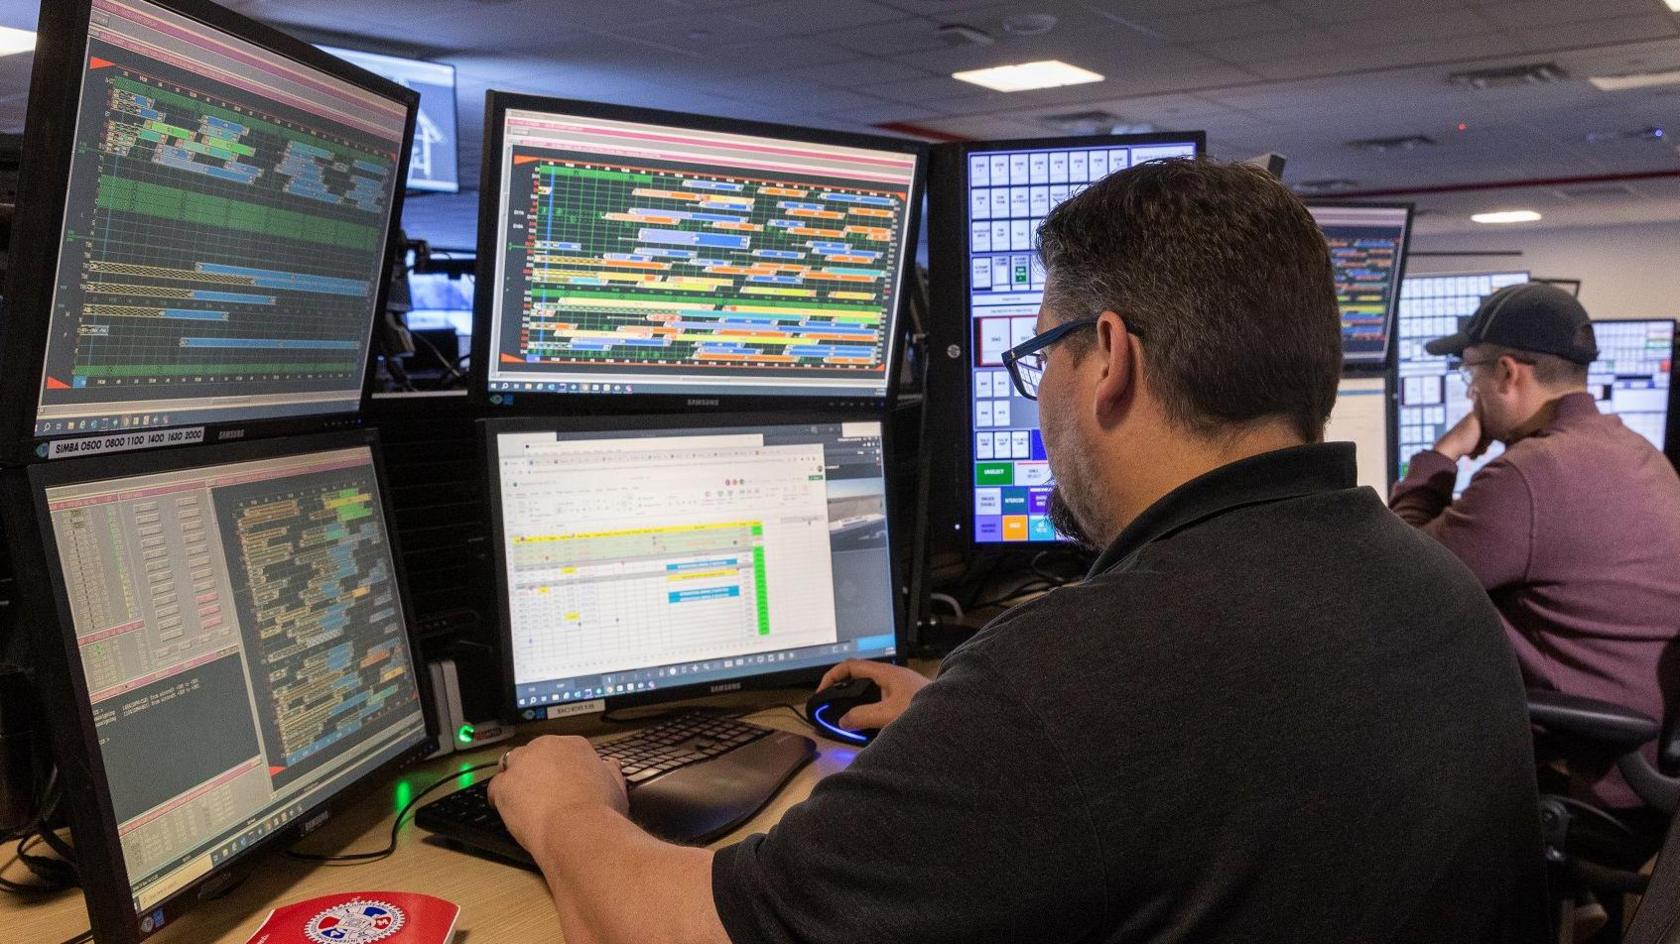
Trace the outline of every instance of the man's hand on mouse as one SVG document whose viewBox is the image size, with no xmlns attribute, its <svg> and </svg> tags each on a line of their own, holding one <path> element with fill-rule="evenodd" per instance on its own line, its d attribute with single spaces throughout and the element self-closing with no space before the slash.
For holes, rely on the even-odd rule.
<svg viewBox="0 0 1680 944">
<path fill-rule="evenodd" d="M 579 737 L 542 736 L 505 754 L 501 771 L 489 782 L 488 798 L 515 839 L 535 855 L 546 843 L 543 831 L 564 823 L 568 809 L 605 806 L 623 815 L 627 810 L 627 786 L 616 761 L 602 761 L 588 741 Z"/>
<path fill-rule="evenodd" d="M 837 721 L 838 725 L 848 730 L 871 730 L 883 728 L 904 713 L 915 694 L 930 681 L 911 668 L 872 661 L 852 659 L 833 667 L 818 684 L 818 691 L 852 678 L 860 678 L 872 681 L 880 688 L 882 695 L 880 702 L 855 707 Z"/>
</svg>

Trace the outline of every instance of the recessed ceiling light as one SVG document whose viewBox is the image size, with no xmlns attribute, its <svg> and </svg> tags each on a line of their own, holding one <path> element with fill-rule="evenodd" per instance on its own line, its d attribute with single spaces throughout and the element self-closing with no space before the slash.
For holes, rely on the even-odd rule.
<svg viewBox="0 0 1680 944">
<path fill-rule="evenodd" d="M 1666 4 L 1671 11 L 1680 12 L 1680 0 L 1665 0 Z"/>
<path fill-rule="evenodd" d="M 36 45 L 36 32 L 6 27 L 0 27 L 0 56 L 7 56 L 32 51 Z"/>
<path fill-rule="evenodd" d="M 952 73 L 954 79 L 1002 92 L 1012 92 L 1059 87 L 1102 81 L 1105 76 L 1056 60 L 1039 61 Z"/>
<path fill-rule="evenodd" d="M 1675 84 L 1680 83 L 1680 68 L 1659 71 L 1607 76 L 1591 76 L 1587 81 L 1600 91 L 1613 92 Z"/>
<path fill-rule="evenodd" d="M 1471 218 L 1474 222 L 1482 224 L 1508 224 L 1539 221 L 1543 218 L 1540 213 L 1530 210 L 1509 210 L 1474 214 Z"/>
</svg>

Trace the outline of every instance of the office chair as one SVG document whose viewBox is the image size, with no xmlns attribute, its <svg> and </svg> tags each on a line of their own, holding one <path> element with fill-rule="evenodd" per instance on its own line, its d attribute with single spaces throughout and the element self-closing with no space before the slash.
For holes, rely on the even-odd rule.
<svg viewBox="0 0 1680 944">
<path fill-rule="evenodd" d="M 1607 769 L 1612 763 L 1646 806 L 1630 810 L 1611 810 L 1557 794 L 1542 794 L 1540 808 L 1544 852 L 1551 872 L 1561 944 L 1571 944 L 1574 908 L 1589 892 L 1599 895 L 1612 919 L 1596 941 L 1610 943 L 1622 940 L 1619 902 L 1624 894 L 1645 895 L 1653 880 L 1639 871 L 1662 846 L 1670 820 L 1680 806 L 1680 712 L 1670 716 L 1665 724 L 1612 703 L 1549 691 L 1529 690 L 1530 719 L 1537 730 L 1537 743 L 1560 755 L 1574 771 Z M 1656 740 L 1658 761 L 1654 766 L 1640 748 Z M 1669 861 L 1666 873 L 1680 872 L 1680 862 Z"/>
<path fill-rule="evenodd" d="M 1668 835 L 1649 881 L 1649 889 L 1643 897 L 1624 938 L 1625 944 L 1680 944 L 1680 829 L 1670 824 Z"/>
</svg>

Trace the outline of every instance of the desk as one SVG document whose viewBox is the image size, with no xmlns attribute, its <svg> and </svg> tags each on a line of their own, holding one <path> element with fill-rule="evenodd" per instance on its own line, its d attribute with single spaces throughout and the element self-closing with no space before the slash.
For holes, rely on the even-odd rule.
<svg viewBox="0 0 1680 944">
<path fill-rule="evenodd" d="M 396 852 L 384 861 L 355 865 L 309 864 L 270 854 L 260 857 L 248 879 L 218 900 L 200 904 L 149 940 L 163 944 L 176 942 L 245 941 L 275 907 L 316 896 L 365 890 L 395 890 L 427 893 L 453 901 L 461 907 L 456 939 L 464 944 L 563 941 L 558 920 L 544 883 L 538 874 L 436 845 L 424 831 L 412 826 L 412 814 L 400 831 Z M 399 793 L 417 790 L 461 767 L 493 762 L 511 745 L 545 733 L 603 737 L 631 730 L 628 726 L 603 724 L 596 717 L 522 727 L 518 739 L 469 753 L 459 753 L 419 764 L 351 806 L 299 844 L 299 849 L 328 853 L 382 848 L 388 839 Z M 81 892 L 73 891 L 44 901 L 30 902 L 0 893 L 0 935 L 5 941 L 57 943 L 83 932 L 89 924 Z M 818 758 L 800 771 L 763 811 L 734 833 L 713 845 L 719 848 L 771 827 L 790 806 L 803 800 L 823 776 L 846 767 L 857 749 L 816 737 Z M 764 726 L 810 735 L 809 728 L 779 706 L 746 717 Z M 703 704 L 766 704 L 766 693 L 707 701 Z M 810 692 L 789 690 L 777 694 L 776 705 L 801 703 Z M 0 863 L 11 857 L 12 845 L 0 846 Z M 448 793 L 446 787 L 422 799 L 422 805 Z M 25 880 L 28 874 L 19 866 L 6 876 Z"/>
</svg>

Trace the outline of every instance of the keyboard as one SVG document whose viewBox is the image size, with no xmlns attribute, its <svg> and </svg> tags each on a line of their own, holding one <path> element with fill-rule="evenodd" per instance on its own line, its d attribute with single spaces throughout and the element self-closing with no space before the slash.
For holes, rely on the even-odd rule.
<svg viewBox="0 0 1680 944">
<path fill-rule="evenodd" d="M 809 738 L 714 715 L 691 713 L 593 745 L 599 757 L 618 760 L 628 785 L 630 818 L 656 837 L 677 843 L 703 844 L 728 833 L 764 807 L 797 771 L 815 757 L 816 744 Z M 421 807 L 414 822 L 447 843 L 530 867 L 535 864 L 508 832 L 488 800 L 488 779 Z"/>
</svg>

